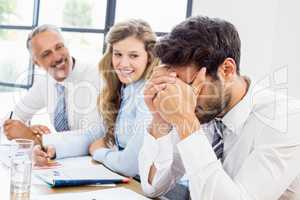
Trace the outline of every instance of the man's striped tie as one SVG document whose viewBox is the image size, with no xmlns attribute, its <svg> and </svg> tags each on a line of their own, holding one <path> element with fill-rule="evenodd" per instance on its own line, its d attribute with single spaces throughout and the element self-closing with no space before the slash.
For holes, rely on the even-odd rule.
<svg viewBox="0 0 300 200">
<path fill-rule="evenodd" d="M 214 133 L 213 138 L 212 147 L 217 157 L 217 159 L 222 159 L 223 155 L 224 142 L 223 141 L 223 132 L 225 128 L 225 126 L 221 120 L 219 119 L 214 119 L 213 126 Z"/>
<path fill-rule="evenodd" d="M 54 127 L 57 132 L 66 131 L 70 130 L 69 129 L 68 120 L 66 111 L 65 92 L 65 88 L 64 86 L 57 83 L 56 85 L 57 93 L 57 104 L 55 109 L 54 118 Z"/>
</svg>

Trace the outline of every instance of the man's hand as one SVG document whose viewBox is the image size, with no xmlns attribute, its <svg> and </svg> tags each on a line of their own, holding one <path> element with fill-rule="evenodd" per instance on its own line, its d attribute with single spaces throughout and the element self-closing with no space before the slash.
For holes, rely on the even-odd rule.
<svg viewBox="0 0 300 200">
<path fill-rule="evenodd" d="M 179 79 L 177 79 L 176 84 L 168 84 L 166 88 L 158 92 L 153 102 L 154 107 L 155 107 L 163 119 L 176 127 L 177 131 L 182 139 L 186 137 L 190 134 L 196 130 L 200 128 L 200 124 L 196 116 L 195 111 L 197 104 L 197 99 L 202 89 L 205 78 L 206 69 L 202 68 L 198 73 L 195 79 L 191 85 L 186 84 L 186 83 Z"/>
<path fill-rule="evenodd" d="M 197 102 L 197 98 L 196 94 L 194 94 L 192 87 L 183 82 L 182 80 L 178 79 L 176 83 L 172 85 L 168 85 L 165 90 L 159 92 L 154 100 L 154 105 L 157 109 L 159 113 L 165 121 L 174 125 L 179 123 L 192 114 L 194 115 Z"/>
<path fill-rule="evenodd" d="M 166 66 L 165 65 L 161 65 L 156 67 L 151 77 L 147 83 L 146 84 L 144 91 L 144 96 L 145 102 L 149 109 L 152 113 L 153 117 L 152 123 L 150 124 L 149 131 L 155 138 L 161 137 L 167 134 L 171 128 L 171 124 L 170 124 L 163 119 L 157 111 L 153 103 L 153 101 L 158 93 L 166 88 L 167 84 L 175 84 L 176 82 L 176 73 L 174 72 L 170 72 Z"/>
<path fill-rule="evenodd" d="M 22 122 L 18 120 L 12 120 L 10 119 L 5 121 L 3 126 L 4 128 L 4 132 L 7 137 L 9 140 L 17 138 L 21 138 L 35 140 L 35 133 L 28 127 Z"/>
<path fill-rule="evenodd" d="M 44 134 L 48 134 L 50 133 L 50 129 L 46 126 L 42 125 L 33 125 L 29 127 L 31 128 L 30 129 L 36 134 L 40 134 L 40 135 Z"/>
<path fill-rule="evenodd" d="M 153 101 L 157 94 L 159 92 L 165 89 L 167 85 L 167 84 L 171 84 L 176 82 L 176 73 L 172 72 L 171 73 L 165 65 L 161 65 L 156 67 L 155 68 L 151 77 L 147 82 L 145 86 L 144 92 L 144 96 L 145 102 L 149 109 L 152 113 L 156 113 L 156 110 L 153 104 Z"/>
<path fill-rule="evenodd" d="M 34 164 L 37 166 L 49 166 L 49 160 L 54 157 L 55 157 L 56 151 L 54 147 L 49 145 L 49 146 L 45 148 L 45 151 L 43 151 L 40 145 L 36 145 L 33 150 L 33 156 Z"/>
<path fill-rule="evenodd" d="M 93 155 L 96 150 L 99 149 L 104 148 L 108 148 L 104 141 L 104 138 L 99 138 L 101 139 L 98 139 L 92 143 L 89 147 L 89 151 L 90 155 Z"/>
</svg>

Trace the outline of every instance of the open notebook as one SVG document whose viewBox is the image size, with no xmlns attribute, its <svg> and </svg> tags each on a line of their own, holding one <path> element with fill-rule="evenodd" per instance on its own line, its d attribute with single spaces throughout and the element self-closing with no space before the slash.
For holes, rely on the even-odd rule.
<svg viewBox="0 0 300 200">
<path fill-rule="evenodd" d="M 34 175 L 46 183 L 51 187 L 57 187 L 72 186 L 98 184 L 107 184 L 128 183 L 129 179 L 125 177 L 115 173 L 100 164 L 91 164 L 91 157 L 77 157 L 79 158 L 74 158 L 62 160 L 58 161 L 63 165 L 55 169 L 39 170 L 34 170 Z"/>
</svg>

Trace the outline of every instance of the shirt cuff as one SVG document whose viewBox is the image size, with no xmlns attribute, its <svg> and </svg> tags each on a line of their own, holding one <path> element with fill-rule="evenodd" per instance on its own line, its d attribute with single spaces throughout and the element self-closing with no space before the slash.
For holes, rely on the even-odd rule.
<svg viewBox="0 0 300 200">
<path fill-rule="evenodd" d="M 167 135 L 156 139 L 150 134 L 146 134 L 144 141 L 144 148 L 148 150 L 145 152 L 148 159 L 153 161 L 157 169 L 159 169 L 164 162 L 170 160 L 172 160 L 173 147 L 172 142 L 172 138 L 171 133 Z"/>
<path fill-rule="evenodd" d="M 95 150 L 95 151 L 92 157 L 93 159 L 99 162 L 104 163 L 106 157 L 112 150 L 108 148 L 102 148 Z"/>
<path fill-rule="evenodd" d="M 203 130 L 201 129 L 194 133 L 177 144 L 178 149 L 187 174 L 188 176 L 195 173 L 204 168 L 211 163 L 217 161 L 217 158 Z"/>
<path fill-rule="evenodd" d="M 139 167 L 141 179 L 141 184 L 144 192 L 147 196 L 152 197 L 158 196 L 162 192 L 157 188 L 160 188 L 159 183 L 164 174 L 164 170 L 168 168 L 172 164 L 173 156 L 170 152 L 170 148 L 172 152 L 173 146 L 172 141 L 173 139 L 171 131 L 169 134 L 160 138 L 156 139 L 150 134 L 145 134 L 143 146 L 140 153 L 139 158 Z M 148 177 L 150 169 L 153 163 L 157 170 L 157 171 L 151 185 L 148 182 Z"/>
</svg>

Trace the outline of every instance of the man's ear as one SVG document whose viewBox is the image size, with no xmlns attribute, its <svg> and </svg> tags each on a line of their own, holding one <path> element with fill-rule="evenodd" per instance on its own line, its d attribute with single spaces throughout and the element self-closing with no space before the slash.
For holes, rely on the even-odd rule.
<svg viewBox="0 0 300 200">
<path fill-rule="evenodd" d="M 31 59 L 33 64 L 38 66 L 39 67 L 40 67 L 36 59 L 33 58 Z"/>
<path fill-rule="evenodd" d="M 236 64 L 234 60 L 235 59 L 230 58 L 226 58 L 223 63 L 219 66 L 218 71 L 219 76 L 226 81 L 226 80 L 230 80 L 233 79 L 234 75 L 235 77 L 237 73 L 236 69 L 237 70 Z"/>
</svg>

